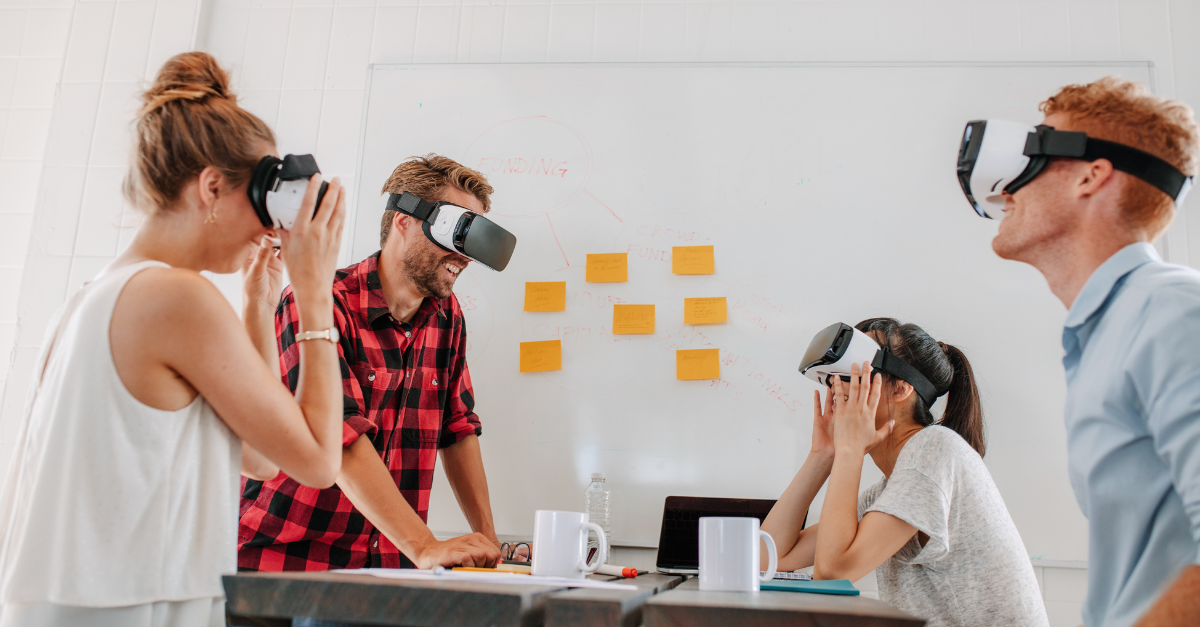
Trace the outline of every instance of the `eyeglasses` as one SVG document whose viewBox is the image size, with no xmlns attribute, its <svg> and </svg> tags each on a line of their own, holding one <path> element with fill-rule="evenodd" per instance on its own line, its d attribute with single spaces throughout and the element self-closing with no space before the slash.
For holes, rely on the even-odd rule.
<svg viewBox="0 0 1200 627">
<path fill-rule="evenodd" d="M 525 563 L 531 561 L 532 551 L 531 544 L 527 542 L 522 542 L 510 544 L 506 542 L 500 545 L 501 559 L 504 561 L 512 561 Z"/>
</svg>

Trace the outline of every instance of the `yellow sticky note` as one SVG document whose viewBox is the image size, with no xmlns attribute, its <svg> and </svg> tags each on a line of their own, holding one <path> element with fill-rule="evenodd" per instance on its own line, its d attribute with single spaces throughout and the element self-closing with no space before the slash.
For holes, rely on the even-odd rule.
<svg viewBox="0 0 1200 627">
<path fill-rule="evenodd" d="M 691 275 L 704 274 L 715 274 L 715 262 L 714 245 L 703 246 L 672 247 L 672 273 L 677 274 Z"/>
<path fill-rule="evenodd" d="M 677 380 L 701 380 L 720 379 L 719 349 L 697 349 L 695 350 L 676 350 Z"/>
<path fill-rule="evenodd" d="M 525 282 L 525 294 L 524 311 L 531 312 L 558 311 L 564 311 L 566 302 L 566 282 Z"/>
<path fill-rule="evenodd" d="M 702 324 L 725 323 L 727 319 L 727 306 L 725 297 L 713 297 L 709 298 L 685 298 L 684 309 L 684 324 Z"/>
<path fill-rule="evenodd" d="M 520 342 L 520 373 L 561 370 L 561 340 L 552 340 L 548 341 Z"/>
<path fill-rule="evenodd" d="M 585 282 L 626 282 L 628 278 L 628 253 L 609 253 L 605 254 L 587 254 Z"/>
<path fill-rule="evenodd" d="M 633 305 L 615 304 L 613 312 L 613 334 L 653 334 L 655 330 L 655 305 Z"/>
</svg>

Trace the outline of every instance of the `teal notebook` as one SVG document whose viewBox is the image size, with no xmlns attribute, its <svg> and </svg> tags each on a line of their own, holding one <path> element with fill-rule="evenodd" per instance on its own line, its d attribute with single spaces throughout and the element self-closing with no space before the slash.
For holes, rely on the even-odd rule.
<svg viewBox="0 0 1200 627">
<path fill-rule="evenodd" d="M 760 584 L 761 590 L 799 592 L 822 594 L 856 596 L 860 594 L 859 590 L 855 588 L 849 580 L 825 580 L 817 581 L 795 580 L 774 580 Z"/>
</svg>

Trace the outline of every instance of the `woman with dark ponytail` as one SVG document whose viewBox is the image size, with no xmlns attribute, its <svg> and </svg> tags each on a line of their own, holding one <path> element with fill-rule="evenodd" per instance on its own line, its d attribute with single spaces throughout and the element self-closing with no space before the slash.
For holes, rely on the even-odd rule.
<svg viewBox="0 0 1200 627">
<path fill-rule="evenodd" d="M 811 453 L 762 526 L 777 542 L 780 571 L 814 566 L 814 579 L 859 579 L 875 569 L 881 599 L 927 621 L 928 627 L 1003 625 L 1045 627 L 1049 622 L 1028 554 L 982 458 L 986 450 L 982 409 L 972 367 L 961 349 L 933 339 L 921 327 L 887 318 L 872 318 L 855 326 L 932 383 L 937 397 L 948 396 L 940 421 L 935 419 L 930 406 L 908 381 L 888 373 L 873 372 L 870 361 L 852 366 L 849 383 L 836 376 L 823 404 L 819 392 L 814 393 L 814 427 Z M 868 454 L 885 478 L 858 495 L 863 459 Z M 827 479 L 828 487 L 818 524 L 800 529 L 813 499 Z"/>
</svg>

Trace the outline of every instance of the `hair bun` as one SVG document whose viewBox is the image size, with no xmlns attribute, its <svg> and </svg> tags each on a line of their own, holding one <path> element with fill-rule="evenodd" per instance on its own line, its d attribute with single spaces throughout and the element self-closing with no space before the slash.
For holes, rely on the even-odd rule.
<svg viewBox="0 0 1200 627">
<path fill-rule="evenodd" d="M 158 74 L 153 84 L 143 95 L 143 106 L 138 115 L 145 115 L 171 102 L 179 100 L 200 101 L 210 97 L 226 99 L 236 104 L 236 98 L 229 89 L 229 77 L 212 56 L 203 52 L 188 52 L 177 55 L 166 62 Z"/>
</svg>

